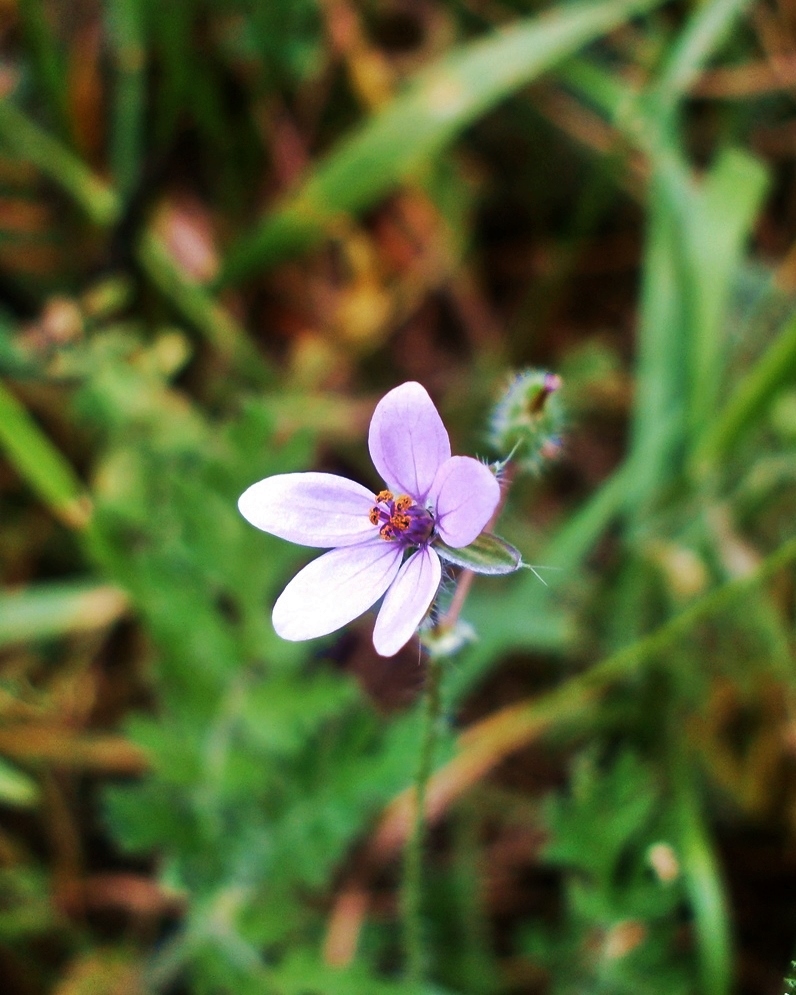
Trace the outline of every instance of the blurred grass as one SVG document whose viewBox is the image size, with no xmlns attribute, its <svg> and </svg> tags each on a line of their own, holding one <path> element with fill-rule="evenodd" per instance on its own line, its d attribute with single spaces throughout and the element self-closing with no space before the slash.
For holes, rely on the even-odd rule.
<svg viewBox="0 0 796 995">
<path fill-rule="evenodd" d="M 70 527 L 80 528 L 86 525 L 91 513 L 90 500 L 73 470 L 61 453 L 44 435 L 24 408 L 4 386 L 0 383 L 0 438 L 7 456 L 23 478 L 29 482 L 34 490 L 52 509 L 54 513 Z"/>
<path fill-rule="evenodd" d="M 49 639 L 70 633 L 103 628 L 112 624 L 124 614 L 127 608 L 127 601 L 122 591 L 107 585 L 69 583 L 41 585 L 5 595 L 0 599 L 0 647 L 33 639 Z"/>
<path fill-rule="evenodd" d="M 568 55 L 636 13 L 654 7 L 657 0 L 613 0 L 607 3 L 574 4 L 534 21 L 519 23 L 491 37 L 470 44 L 416 80 L 412 88 L 392 101 L 314 170 L 290 199 L 252 233 L 231 248 L 218 282 L 221 286 L 237 280 L 291 252 L 307 247 L 345 220 L 346 215 L 361 212 L 403 180 L 415 178 L 463 128 L 517 88 L 527 84 Z"/>
<path fill-rule="evenodd" d="M 379 393 L 405 379 L 422 379 L 440 402 L 458 451 L 486 455 L 486 416 L 515 362 L 565 369 L 570 428 L 540 479 L 516 479 L 499 529 L 542 573 L 478 580 L 463 612 L 477 639 L 455 658 L 444 680 L 445 720 L 428 798 L 428 818 L 444 825 L 427 853 L 428 995 L 595 991 L 611 995 L 767 994 L 779 989 L 793 943 L 793 605 L 796 330 L 791 276 L 796 230 L 790 165 L 782 144 L 793 125 L 790 69 L 796 42 L 786 8 L 726 0 L 677 5 L 638 0 L 554 4 L 531 14 L 525 4 L 185 1 L 175 5 L 123 0 L 68 16 L 66 8 L 23 1 L 0 9 L 0 371 L 0 909 L 0 976 L 9 995 L 204 993 L 418 995 L 401 977 L 393 867 L 410 825 L 409 786 L 420 729 L 416 647 L 387 664 L 372 654 L 366 621 L 321 644 L 284 644 L 270 628 L 270 605 L 306 554 L 249 528 L 234 507 L 243 488 L 267 474 L 321 467 L 377 485 L 362 440 Z"/>
</svg>

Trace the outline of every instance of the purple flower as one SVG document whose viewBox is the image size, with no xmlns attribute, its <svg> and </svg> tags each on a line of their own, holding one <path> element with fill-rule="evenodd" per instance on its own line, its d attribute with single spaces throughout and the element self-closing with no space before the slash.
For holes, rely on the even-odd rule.
<svg viewBox="0 0 796 995">
<path fill-rule="evenodd" d="M 241 515 L 258 528 L 294 543 L 331 549 L 301 570 L 280 595 L 273 609 L 273 627 L 283 639 L 297 641 L 327 635 L 362 614 L 384 595 L 373 633 L 374 646 L 381 656 L 392 656 L 406 644 L 421 623 L 437 593 L 441 577 L 441 563 L 433 544 L 437 537 L 452 548 L 468 546 L 482 532 L 498 504 L 501 488 L 490 469 L 473 458 L 452 456 L 448 434 L 431 399 L 420 383 L 408 382 L 390 391 L 377 405 L 370 424 L 369 449 L 374 465 L 387 486 L 375 496 L 364 486 L 343 477 L 319 472 L 291 473 L 269 477 L 250 486 L 239 499 Z"/>
</svg>

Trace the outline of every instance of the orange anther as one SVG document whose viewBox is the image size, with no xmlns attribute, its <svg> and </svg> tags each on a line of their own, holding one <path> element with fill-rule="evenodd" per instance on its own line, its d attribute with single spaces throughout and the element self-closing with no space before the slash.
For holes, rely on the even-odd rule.
<svg viewBox="0 0 796 995">
<path fill-rule="evenodd" d="M 369 519 L 372 525 L 377 525 L 380 520 L 380 512 L 377 507 L 373 507 L 369 513 Z"/>
<path fill-rule="evenodd" d="M 391 491 L 385 489 L 376 494 L 376 499 L 377 503 L 381 503 L 388 502 L 393 500 L 393 495 Z"/>
<path fill-rule="evenodd" d="M 398 512 L 404 512 L 414 504 L 413 500 L 408 495 L 400 495 L 395 502 L 395 510 Z"/>
</svg>

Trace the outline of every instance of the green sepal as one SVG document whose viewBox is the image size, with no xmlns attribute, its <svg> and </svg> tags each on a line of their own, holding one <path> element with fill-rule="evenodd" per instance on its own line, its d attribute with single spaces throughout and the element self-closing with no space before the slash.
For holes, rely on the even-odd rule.
<svg viewBox="0 0 796 995">
<path fill-rule="evenodd" d="M 500 537 L 487 532 L 482 532 L 473 543 L 465 547 L 453 548 L 438 539 L 434 542 L 433 547 L 441 558 L 453 564 L 480 574 L 498 575 L 511 573 L 521 568 L 522 564 L 521 554 L 517 549 Z"/>
</svg>

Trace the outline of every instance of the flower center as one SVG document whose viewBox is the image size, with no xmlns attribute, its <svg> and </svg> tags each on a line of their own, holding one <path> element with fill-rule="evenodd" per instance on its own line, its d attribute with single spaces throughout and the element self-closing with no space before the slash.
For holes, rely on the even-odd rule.
<svg viewBox="0 0 796 995">
<path fill-rule="evenodd" d="M 399 495 L 396 499 L 389 490 L 382 490 L 375 497 L 377 504 L 370 510 L 369 517 L 372 524 L 379 527 L 379 534 L 382 539 L 389 542 L 397 541 L 405 545 L 420 545 L 426 542 L 433 533 L 434 525 L 433 517 L 430 511 L 417 505 L 413 499 L 407 495 Z"/>
</svg>

